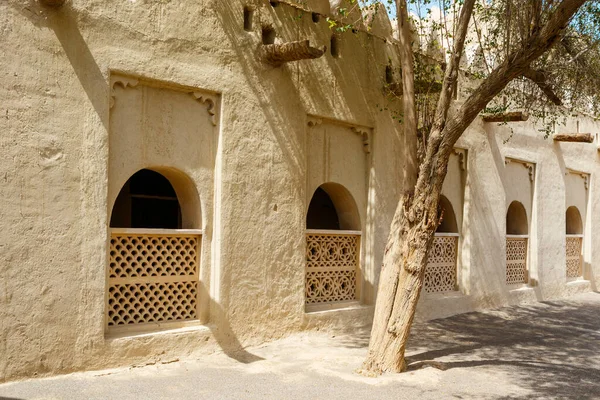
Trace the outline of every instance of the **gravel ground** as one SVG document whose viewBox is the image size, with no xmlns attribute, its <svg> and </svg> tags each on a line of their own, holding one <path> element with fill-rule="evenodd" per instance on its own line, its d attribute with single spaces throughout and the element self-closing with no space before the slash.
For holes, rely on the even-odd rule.
<svg viewBox="0 0 600 400">
<path fill-rule="evenodd" d="M 220 353 L 199 359 L 144 367 L 72 374 L 53 378 L 29 380 L 0 385 L 0 399 L 321 399 L 447 399 L 549 398 L 600 399 L 600 293 L 589 293 L 563 300 L 472 313 L 416 324 L 411 335 L 408 357 L 409 371 L 403 374 L 391 374 L 369 379 L 355 373 L 366 353 L 368 338 L 366 333 L 333 337 L 318 333 L 305 333 L 250 349 L 232 358 Z"/>
</svg>

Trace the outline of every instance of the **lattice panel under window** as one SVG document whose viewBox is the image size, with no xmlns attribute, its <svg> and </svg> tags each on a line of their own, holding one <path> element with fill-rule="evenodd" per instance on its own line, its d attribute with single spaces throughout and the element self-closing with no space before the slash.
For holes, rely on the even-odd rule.
<svg viewBox="0 0 600 400">
<path fill-rule="evenodd" d="M 195 320 L 197 316 L 200 235 L 164 234 L 157 235 L 140 233 L 136 234 L 112 233 L 110 247 L 108 307 L 107 312 L 109 327 L 161 322 Z"/>
<path fill-rule="evenodd" d="M 453 291 L 457 290 L 457 270 L 456 266 L 458 237 L 435 236 L 428 259 L 428 264 L 425 271 L 424 290 L 429 293 Z"/>
<path fill-rule="evenodd" d="M 567 277 L 572 278 L 576 278 L 582 276 L 581 264 L 582 237 L 566 237 L 566 271 Z"/>
<path fill-rule="evenodd" d="M 345 301 L 357 299 L 357 273 L 359 266 L 359 254 L 360 236 L 355 234 L 307 234 L 305 295 L 307 304 Z"/>
<path fill-rule="evenodd" d="M 506 238 L 506 283 L 508 284 L 527 283 L 527 238 Z"/>
</svg>

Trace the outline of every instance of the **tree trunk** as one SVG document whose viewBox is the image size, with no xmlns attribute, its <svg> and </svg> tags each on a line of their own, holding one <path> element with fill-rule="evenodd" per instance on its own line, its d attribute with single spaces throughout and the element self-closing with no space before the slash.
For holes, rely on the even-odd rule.
<svg viewBox="0 0 600 400">
<path fill-rule="evenodd" d="M 545 24 L 519 48 L 509 54 L 505 61 L 495 68 L 449 119 L 448 114 L 453 84 L 456 78 L 474 0 L 465 0 L 461 9 L 455 44 L 445 75 L 433 125 L 426 146 L 426 151 L 415 174 L 415 152 L 413 135 L 416 131 L 416 124 L 412 117 L 414 101 L 414 75 L 403 78 L 404 110 L 408 117 L 403 122 L 404 127 L 405 155 L 405 190 L 394 215 L 384 255 L 369 349 L 363 368 L 364 373 L 402 372 L 407 368 L 404 356 L 410 331 L 424 279 L 427 257 L 438 223 L 438 206 L 442 185 L 446 175 L 449 156 L 456 141 L 484 108 L 511 80 L 524 73 L 530 64 L 561 38 L 569 21 L 585 0 L 563 0 L 556 5 Z M 412 59 L 408 51 L 407 9 L 406 0 L 396 0 L 400 30 L 400 52 L 405 73 L 411 74 L 412 70 L 408 64 Z M 412 184 L 416 175 L 416 184 Z"/>
<path fill-rule="evenodd" d="M 438 222 L 437 211 L 433 215 L 430 210 L 437 210 L 441 189 L 431 184 L 428 193 L 415 193 L 415 197 L 406 194 L 399 203 L 394 218 L 384 257 L 380 278 L 380 282 L 385 282 L 380 285 L 376 306 L 372 331 L 368 355 L 363 365 L 364 370 L 377 374 L 385 372 L 403 372 L 406 368 L 404 357 L 407 342 L 424 279 L 424 275 L 427 262 L 427 252 L 432 242 Z"/>
</svg>

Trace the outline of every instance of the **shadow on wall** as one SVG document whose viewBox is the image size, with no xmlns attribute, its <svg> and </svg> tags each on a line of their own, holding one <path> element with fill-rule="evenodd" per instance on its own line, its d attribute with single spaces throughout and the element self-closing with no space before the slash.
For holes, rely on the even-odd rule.
<svg viewBox="0 0 600 400">
<path fill-rule="evenodd" d="M 108 130 L 108 104 L 109 86 L 106 79 L 103 75 L 79 30 L 77 25 L 76 12 L 72 10 L 68 3 L 59 8 L 51 8 L 42 6 L 36 1 L 31 0 L 23 2 L 11 2 L 12 7 L 29 20 L 35 26 L 39 28 L 49 28 L 54 32 L 89 100 L 106 130 Z"/>
<path fill-rule="evenodd" d="M 208 326 L 215 339 L 220 347 L 227 356 L 241 363 L 247 364 L 262 360 L 262 358 L 245 350 L 233 331 L 228 321 L 227 316 L 221 305 L 213 300 L 209 295 L 204 285 L 200 282 L 199 289 L 199 294 L 201 298 L 205 297 L 210 299 L 211 322 Z"/>
<path fill-rule="evenodd" d="M 503 179 L 498 168 L 505 165 L 499 149 L 495 142 L 494 136 L 486 132 L 483 136 L 491 154 L 496 168 L 487 174 L 477 167 L 479 162 L 483 163 L 488 161 L 475 154 L 479 151 L 485 155 L 485 148 L 471 148 L 472 156 L 468 171 L 464 204 L 463 232 L 469 239 L 470 254 L 469 265 L 463 267 L 468 276 L 461 278 L 466 293 L 481 296 L 479 306 L 485 308 L 496 307 L 508 299 L 506 288 L 506 271 L 504 261 L 505 255 L 500 245 L 489 246 L 492 243 L 499 244 L 505 241 L 504 227 L 500 226 L 494 210 L 496 206 L 490 202 L 490 190 L 474 190 L 484 183 L 486 189 L 489 183 L 494 185 Z M 488 291 L 493 288 L 500 288 L 500 293 L 495 293 L 497 300 Z M 493 172 L 494 176 L 489 175 Z"/>
<path fill-rule="evenodd" d="M 530 306 L 504 308 L 493 311 L 469 313 L 416 325 L 411 333 L 408 348 L 418 351 L 407 357 L 410 371 L 429 365 L 442 370 L 483 366 L 500 366 L 513 380 L 514 384 L 531 390 L 536 398 L 597 398 L 600 394 L 600 360 L 597 356 L 597 344 L 600 340 L 600 294 L 590 294 L 585 303 L 578 301 L 545 302 Z"/>
</svg>

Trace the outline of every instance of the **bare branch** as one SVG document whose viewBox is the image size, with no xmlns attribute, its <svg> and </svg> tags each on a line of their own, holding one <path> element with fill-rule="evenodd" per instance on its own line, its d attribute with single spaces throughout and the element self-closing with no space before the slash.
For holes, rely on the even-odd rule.
<svg viewBox="0 0 600 400">
<path fill-rule="evenodd" d="M 412 190 L 416 181 L 418 171 L 417 144 L 417 118 L 415 98 L 414 75 L 414 57 L 412 49 L 410 24 L 408 10 L 406 0 L 396 0 L 397 13 L 399 37 L 399 46 L 402 71 L 403 101 L 403 110 L 404 118 L 403 122 L 404 134 L 404 146 L 403 146 L 405 165 L 403 169 L 405 189 Z"/>
<path fill-rule="evenodd" d="M 496 68 L 491 73 L 461 106 L 456 115 L 446 126 L 444 130 L 444 145 L 452 147 L 456 141 L 481 110 L 511 81 L 518 76 L 523 74 L 530 64 L 555 44 L 562 36 L 571 18 L 587 0 L 563 0 L 554 10 L 549 19 L 544 25 L 539 32 L 524 42 L 520 48 L 510 53 L 503 63 Z"/>
<path fill-rule="evenodd" d="M 474 16 L 473 14 L 473 19 L 475 31 L 476 31 L 477 35 L 478 42 L 480 47 L 483 60 L 484 64 L 486 68 L 486 72 L 489 73 L 491 70 L 490 66 L 489 66 L 482 41 L 480 29 L 478 27 L 475 14 Z"/>
<path fill-rule="evenodd" d="M 541 21 L 542 9 L 542 0 L 533 0 L 532 3 L 532 17 L 530 25 L 531 27 L 530 32 L 530 36 L 535 34 L 538 30 L 540 26 Z"/>
<path fill-rule="evenodd" d="M 469 23 L 475 2 L 475 0 L 465 0 L 461 9 L 456 36 L 454 40 L 454 48 L 451 55 L 446 69 L 441 91 L 436 110 L 436 115 L 434 121 L 434 130 L 441 130 L 446 122 L 448 111 L 452 98 L 452 93 L 454 85 L 458 77 L 458 69 L 463 51 Z"/>
<path fill-rule="evenodd" d="M 529 68 L 524 71 L 523 76 L 529 79 L 535 83 L 542 91 L 551 102 L 558 106 L 562 105 L 562 101 L 554 92 L 550 86 L 547 82 L 546 74 L 542 71 L 537 71 L 531 68 Z"/>
</svg>

